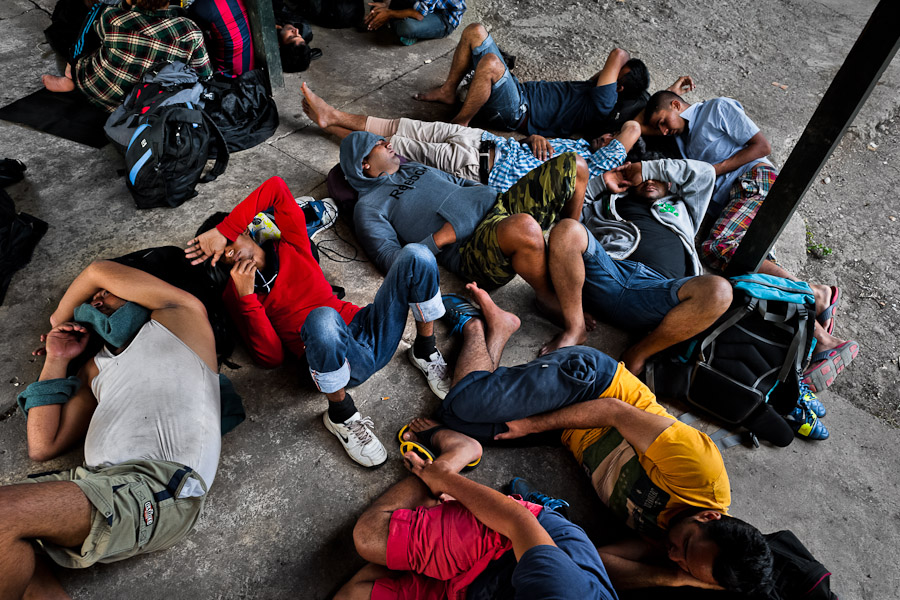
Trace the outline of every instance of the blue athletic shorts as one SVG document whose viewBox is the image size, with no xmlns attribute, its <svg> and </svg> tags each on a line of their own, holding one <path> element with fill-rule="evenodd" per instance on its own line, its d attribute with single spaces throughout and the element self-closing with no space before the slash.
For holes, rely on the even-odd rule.
<svg viewBox="0 0 900 600">
<path fill-rule="evenodd" d="M 490 128 L 513 131 L 525 116 L 526 108 L 524 90 L 520 82 L 510 72 L 499 49 L 489 33 L 487 37 L 482 43 L 472 51 L 473 68 L 477 66 L 481 59 L 488 54 L 495 54 L 506 67 L 502 77 L 493 84 L 490 97 L 478 114 L 478 119 Z"/>
<path fill-rule="evenodd" d="M 693 278 L 668 279 L 644 264 L 628 260 L 613 260 L 586 227 L 588 246 L 583 256 L 585 268 L 585 282 L 583 290 L 583 307 L 591 314 L 625 330 L 649 330 L 655 328 L 670 310 L 679 304 L 678 291 L 683 284 Z"/>
</svg>

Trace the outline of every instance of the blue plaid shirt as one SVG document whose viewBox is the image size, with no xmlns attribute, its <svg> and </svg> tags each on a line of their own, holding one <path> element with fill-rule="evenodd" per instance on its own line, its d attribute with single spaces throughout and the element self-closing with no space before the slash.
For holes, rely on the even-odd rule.
<svg viewBox="0 0 900 600">
<path fill-rule="evenodd" d="M 483 141 L 492 141 L 496 144 L 495 161 L 488 178 L 488 184 L 501 192 L 506 191 L 524 175 L 544 162 L 533 155 L 530 146 L 519 142 L 513 138 L 505 139 L 486 131 L 482 135 Z M 619 141 L 614 139 L 606 146 L 595 152 L 591 150 L 590 143 L 583 139 L 576 140 L 555 138 L 548 140 L 554 149 L 551 158 L 566 152 L 575 152 L 584 158 L 588 165 L 591 179 L 624 163 L 627 153 L 624 147 Z"/>
<path fill-rule="evenodd" d="M 465 0 L 419 0 L 414 3 L 413 7 L 416 11 L 425 16 L 439 10 L 444 12 L 451 26 L 454 28 L 458 27 L 460 21 L 467 8 Z"/>
</svg>

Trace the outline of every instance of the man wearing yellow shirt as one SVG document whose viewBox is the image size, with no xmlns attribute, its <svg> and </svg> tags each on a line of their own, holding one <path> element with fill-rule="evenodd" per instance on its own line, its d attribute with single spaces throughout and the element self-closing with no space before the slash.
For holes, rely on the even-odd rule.
<svg viewBox="0 0 900 600">
<path fill-rule="evenodd" d="M 729 481 L 721 455 L 709 436 L 676 420 L 657 401 L 653 393 L 621 364 L 598 350 L 578 345 L 557 350 L 521 366 L 499 367 L 500 355 L 519 320 L 496 306 L 487 294 L 470 284 L 470 288 L 480 307 L 452 300 L 446 316 L 465 339 L 450 390 L 436 416 L 445 425 L 482 441 L 505 440 L 562 430 L 562 441 L 584 468 L 604 504 L 641 536 L 597 549 L 616 588 L 692 585 L 749 593 L 767 589 L 772 583 L 772 554 L 762 534 L 752 526 L 726 514 L 731 500 Z"/>
</svg>

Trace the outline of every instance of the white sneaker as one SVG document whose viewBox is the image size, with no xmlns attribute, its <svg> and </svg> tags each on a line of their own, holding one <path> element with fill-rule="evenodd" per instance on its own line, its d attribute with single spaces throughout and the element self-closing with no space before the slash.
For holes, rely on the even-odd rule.
<svg viewBox="0 0 900 600">
<path fill-rule="evenodd" d="M 324 426 L 339 439 L 347 453 L 354 461 L 366 467 L 378 467 L 387 460 L 387 453 L 385 448 L 372 431 L 374 424 L 370 418 L 363 419 L 358 411 L 344 423 L 335 424 L 329 419 L 327 411 L 323 416 Z"/>
<path fill-rule="evenodd" d="M 413 349 L 411 346 L 408 351 L 408 355 L 410 362 L 425 374 L 429 386 L 433 393 L 442 400 L 444 399 L 450 390 L 451 382 L 449 368 L 439 350 L 432 353 L 427 361 L 419 358 L 414 355 Z"/>
</svg>

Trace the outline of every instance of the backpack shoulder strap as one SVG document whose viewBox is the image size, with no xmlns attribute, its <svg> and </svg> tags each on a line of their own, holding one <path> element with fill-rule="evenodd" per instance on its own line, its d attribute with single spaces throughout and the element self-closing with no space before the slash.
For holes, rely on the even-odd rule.
<svg viewBox="0 0 900 600">
<path fill-rule="evenodd" d="M 218 127 L 208 114 L 201 109 L 202 118 L 207 124 L 210 130 L 211 136 L 211 143 L 215 143 L 216 151 L 217 149 L 215 163 L 212 169 L 201 178 L 200 182 L 205 183 L 213 181 L 226 170 L 229 159 L 229 154 L 224 137 Z"/>
</svg>

